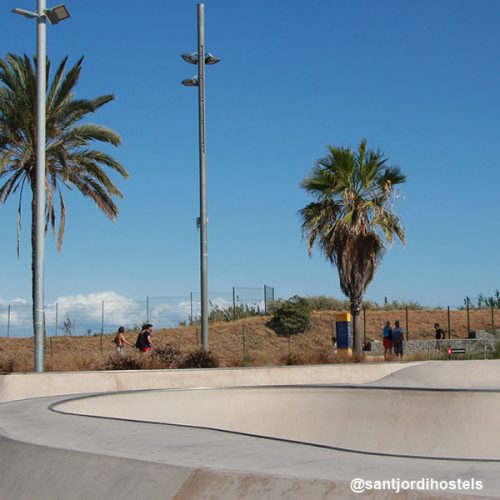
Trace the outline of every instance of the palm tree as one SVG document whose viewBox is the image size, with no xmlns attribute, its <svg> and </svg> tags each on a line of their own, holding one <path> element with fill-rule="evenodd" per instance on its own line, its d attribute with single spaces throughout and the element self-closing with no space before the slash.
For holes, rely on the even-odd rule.
<svg viewBox="0 0 500 500">
<path fill-rule="evenodd" d="M 395 186 L 405 182 L 406 177 L 398 167 L 388 167 L 386 158 L 379 150 L 375 151 L 366 148 L 366 140 L 362 139 L 356 152 L 349 148 L 328 146 L 329 154 L 318 161 L 309 176 L 302 181 L 301 187 L 314 197 L 315 201 L 311 202 L 300 211 L 303 235 L 307 238 L 310 256 L 315 242 L 329 261 L 337 267 L 342 291 L 350 301 L 350 307 L 353 318 L 353 341 L 354 353 L 361 354 L 362 349 L 360 319 L 360 312 L 363 296 L 369 284 L 372 280 L 386 248 L 396 237 L 405 244 L 405 234 L 401 221 L 392 208 L 397 194 Z"/>
<path fill-rule="evenodd" d="M 118 209 L 112 198 L 116 196 L 123 196 L 106 172 L 106 168 L 127 179 L 128 175 L 124 167 L 108 154 L 92 147 L 94 141 L 118 146 L 121 142 L 120 135 L 101 125 L 80 122 L 88 115 L 114 99 L 114 95 L 105 95 L 91 99 L 76 99 L 75 89 L 81 72 L 83 57 L 66 72 L 67 56 L 59 65 L 48 88 L 46 99 L 46 218 L 45 232 L 51 227 L 59 252 L 62 247 L 66 218 L 66 209 L 63 197 L 63 188 L 78 189 L 84 196 L 89 197 L 106 216 L 112 220 L 118 216 Z M 15 192 L 19 194 L 17 251 L 19 257 L 22 200 L 24 188 L 28 185 L 32 193 L 31 205 L 32 215 L 31 240 L 32 246 L 32 281 L 34 294 L 34 273 L 36 180 L 36 57 L 32 64 L 28 56 L 8 54 L 5 60 L 0 59 L 0 178 L 3 182 L 0 186 L 0 203 L 4 204 Z M 50 80 L 50 63 L 47 59 L 47 80 Z"/>
</svg>

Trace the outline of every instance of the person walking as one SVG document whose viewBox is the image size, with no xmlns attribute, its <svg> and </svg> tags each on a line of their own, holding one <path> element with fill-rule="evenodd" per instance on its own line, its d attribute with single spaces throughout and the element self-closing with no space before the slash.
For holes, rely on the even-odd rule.
<svg viewBox="0 0 500 500">
<path fill-rule="evenodd" d="M 383 328 L 383 337 L 384 357 L 385 361 L 391 359 L 393 355 L 393 343 L 392 334 L 393 332 L 389 321 L 388 320 Z"/>
<path fill-rule="evenodd" d="M 131 346 L 129 347 L 134 347 L 134 345 L 126 340 L 125 335 L 124 337 L 125 328 L 122 326 L 120 326 L 116 335 L 114 339 L 114 341 L 116 345 L 116 352 L 120 355 L 122 354 L 125 346 L 126 345 Z"/>
<path fill-rule="evenodd" d="M 399 320 L 395 322 L 395 327 L 392 332 L 392 336 L 394 355 L 396 356 L 396 360 L 399 357 L 401 361 L 403 356 L 403 352 L 404 330 L 400 326 Z"/>
<path fill-rule="evenodd" d="M 148 323 L 143 326 L 143 329 L 139 335 L 138 341 L 137 341 L 136 345 L 139 349 L 142 354 L 149 351 L 153 348 L 153 344 L 151 338 L 151 336 L 153 325 Z"/>
<path fill-rule="evenodd" d="M 440 341 L 445 339 L 445 333 L 440 327 L 439 323 L 435 323 L 434 325 L 436 342 L 435 343 L 435 350 L 439 352 L 440 346 L 443 344 Z"/>
<path fill-rule="evenodd" d="M 434 325 L 435 331 L 435 336 L 436 340 L 444 340 L 445 338 L 445 333 L 440 327 L 439 323 L 435 323 Z"/>
</svg>

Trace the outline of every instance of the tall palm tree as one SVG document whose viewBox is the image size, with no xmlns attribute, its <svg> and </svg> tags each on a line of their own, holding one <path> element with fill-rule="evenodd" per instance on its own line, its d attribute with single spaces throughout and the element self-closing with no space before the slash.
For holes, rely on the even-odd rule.
<svg viewBox="0 0 500 500">
<path fill-rule="evenodd" d="M 91 99 L 76 99 L 75 92 L 82 66 L 83 57 L 66 72 L 67 56 L 59 65 L 48 88 L 46 99 L 46 178 L 45 183 L 46 195 L 45 232 L 51 227 L 59 252 L 62 247 L 66 218 L 66 209 L 63 197 L 63 188 L 78 189 L 84 196 L 89 197 L 108 218 L 114 220 L 118 214 L 118 208 L 113 200 L 114 196 L 123 197 L 121 193 L 107 173 L 107 168 L 125 178 L 129 175 L 121 164 L 105 152 L 91 148 L 94 141 L 118 146 L 121 142 L 120 136 L 115 132 L 101 125 L 80 122 L 88 115 L 114 99 L 114 95 L 105 95 Z M 28 56 L 8 54 L 4 60 L 0 58 L 0 180 L 0 203 L 4 204 L 15 192 L 19 194 L 17 251 L 19 256 L 22 199 L 24 188 L 30 186 L 32 194 L 31 206 L 32 214 L 31 230 L 33 295 L 34 285 L 35 219 L 36 191 L 36 57 L 32 63 Z M 50 63 L 47 59 L 47 79 L 50 80 Z"/>
<path fill-rule="evenodd" d="M 375 151 L 366 148 L 366 140 L 362 139 L 356 152 L 349 148 L 329 146 L 327 156 L 317 161 L 309 176 L 302 181 L 301 187 L 316 199 L 299 211 L 302 221 L 302 231 L 308 242 L 308 249 L 310 256 L 315 242 L 329 261 L 337 267 L 342 291 L 350 301 L 350 307 L 353 318 L 353 346 L 355 354 L 361 354 L 362 349 L 360 321 L 360 312 L 363 296 L 369 284 L 372 280 L 386 248 L 396 237 L 405 244 L 405 234 L 401 221 L 392 208 L 397 192 L 395 188 L 407 179 L 398 167 L 388 167 L 386 158 L 379 150 Z"/>
</svg>

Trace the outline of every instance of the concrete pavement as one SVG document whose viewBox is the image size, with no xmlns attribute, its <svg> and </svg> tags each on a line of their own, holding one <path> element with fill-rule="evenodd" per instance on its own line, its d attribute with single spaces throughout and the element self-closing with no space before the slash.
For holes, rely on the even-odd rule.
<svg viewBox="0 0 500 500">
<path fill-rule="evenodd" d="M 474 392 L 402 390 L 372 387 L 284 387 L 201 390 L 163 390 L 116 394 L 76 400 L 61 396 L 12 401 L 0 405 L 0 498 L 9 500 L 40 499 L 126 499 L 130 498 L 165 499 L 308 498 L 434 498 L 497 497 L 500 491 L 499 462 L 408 458 L 349 452 L 303 444 L 192 427 L 182 427 L 165 422 L 220 427 L 227 425 L 259 425 L 258 431 L 272 435 L 290 428 L 295 420 L 302 440 L 319 439 L 318 444 L 335 447 L 343 437 L 347 443 L 381 446 L 384 441 L 405 442 L 412 435 L 395 439 L 390 428 L 384 427 L 383 418 L 390 419 L 394 411 L 389 395 L 411 399 L 418 391 L 425 396 L 411 407 L 407 401 L 403 404 L 409 413 L 419 412 L 422 426 L 425 415 L 432 420 L 436 400 L 429 402 L 428 395 L 441 394 L 447 402 L 459 395 L 466 395 L 455 407 L 474 408 L 479 416 L 494 410 L 498 400 L 493 374 L 500 366 L 498 362 L 486 361 L 476 366 L 470 362 L 423 363 L 411 366 L 392 364 L 401 371 L 393 373 L 400 383 L 422 379 L 422 389 L 429 382 L 423 374 L 442 371 L 444 381 L 450 369 L 465 374 Z M 438 480 L 474 479 L 483 483 L 482 490 L 418 492 L 371 491 L 361 495 L 351 492 L 349 481 L 358 477 L 367 480 L 434 478 Z M 481 428 L 492 444 L 476 448 L 475 453 L 487 451 L 495 458 L 494 450 L 499 448 L 496 415 L 490 413 L 490 421 L 480 426 L 471 421 L 469 427 Z M 449 420 L 425 427 L 433 435 L 437 448 L 452 445 L 442 439 L 443 426 L 450 424 L 455 413 L 449 413 Z M 457 454 L 473 451 L 472 442 L 448 451 Z M 52 405 L 58 411 L 85 412 L 100 416 L 80 416 L 50 411 Z M 431 440 L 418 445 L 427 453 L 433 450 Z M 383 377 L 370 383 L 382 386 L 390 382 Z M 418 431 L 419 421 L 414 420 L 406 427 Z M 115 418 L 157 420 L 161 424 Z M 367 429 L 382 441 L 369 441 Z M 273 379 L 278 382 L 280 372 L 275 369 Z M 411 373 L 423 369 L 422 375 Z M 457 434 L 457 442 L 465 437 Z M 440 411 L 447 411 L 445 402 Z M 328 429 L 343 429 L 331 433 Z"/>
</svg>

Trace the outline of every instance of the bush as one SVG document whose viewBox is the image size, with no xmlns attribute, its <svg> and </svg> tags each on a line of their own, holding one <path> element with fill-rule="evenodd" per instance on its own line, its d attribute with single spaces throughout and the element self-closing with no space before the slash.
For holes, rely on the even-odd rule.
<svg viewBox="0 0 500 500">
<path fill-rule="evenodd" d="M 177 346 L 170 344 L 166 344 L 155 347 L 151 352 L 152 358 L 159 362 L 163 366 L 168 368 L 174 364 L 174 363 L 179 357 L 181 353 Z"/>
<path fill-rule="evenodd" d="M 225 363 L 225 366 L 230 367 L 244 367 L 253 366 L 255 363 L 255 358 L 248 354 L 243 355 L 245 356 L 239 357 L 235 357 L 231 359 Z"/>
<path fill-rule="evenodd" d="M 222 307 L 218 305 L 214 305 L 210 302 L 211 309 L 208 318 L 209 323 L 222 322 L 226 322 L 263 315 L 258 305 L 252 306 L 244 304 L 239 304 L 234 306 Z M 179 326 L 198 325 L 202 322 L 200 316 L 192 317 L 189 315 L 187 321 L 185 320 L 179 322 Z"/>
<path fill-rule="evenodd" d="M 295 296 L 284 302 L 277 308 L 275 310 L 271 319 L 268 323 L 268 326 L 274 330 L 278 335 L 285 336 L 293 335 L 307 331 L 310 326 L 310 319 L 311 311 L 307 300 L 299 296 Z"/>
<path fill-rule="evenodd" d="M 308 304 L 310 311 L 350 311 L 350 301 L 346 299 L 340 299 L 333 297 L 323 296 L 316 296 L 306 297 L 302 299 Z M 430 309 L 429 307 L 425 307 L 414 301 L 396 301 L 398 300 L 388 301 L 386 298 L 383 304 L 368 300 L 363 300 L 363 307 L 370 310 L 384 310 L 388 311 L 409 309 L 410 310 L 415 310 Z M 288 301 L 278 300 L 271 303 L 268 307 L 269 314 L 272 314 Z"/>
<path fill-rule="evenodd" d="M 126 355 L 110 355 L 106 364 L 104 368 L 107 370 L 139 370 L 144 368 L 144 359 L 135 357 L 130 355 L 124 356 Z"/>
<path fill-rule="evenodd" d="M 299 354 L 295 353 L 288 353 L 279 358 L 279 365 L 293 366 L 296 365 L 305 365 L 309 364 L 306 359 Z"/>
<path fill-rule="evenodd" d="M 326 364 L 330 364 L 334 363 L 334 355 L 332 352 L 322 349 L 323 350 L 318 350 L 311 353 L 309 361 L 310 364 L 317 365 Z"/>
<path fill-rule="evenodd" d="M 218 358 L 210 351 L 206 351 L 201 348 L 191 352 L 186 355 L 176 363 L 176 368 L 184 369 L 189 368 L 214 368 L 219 367 L 220 364 Z"/>
<path fill-rule="evenodd" d="M 10 373 L 15 371 L 15 363 L 14 359 L 2 359 L 4 360 L 0 360 L 0 373 Z"/>
<path fill-rule="evenodd" d="M 326 310 L 341 311 L 349 310 L 350 304 L 348 300 L 343 300 L 332 297 L 322 296 L 314 296 L 305 298 L 308 304 L 311 311 L 322 311 Z"/>
</svg>

